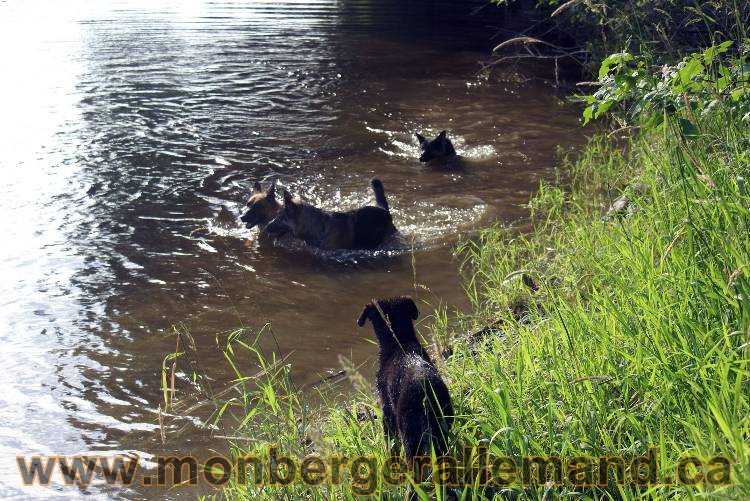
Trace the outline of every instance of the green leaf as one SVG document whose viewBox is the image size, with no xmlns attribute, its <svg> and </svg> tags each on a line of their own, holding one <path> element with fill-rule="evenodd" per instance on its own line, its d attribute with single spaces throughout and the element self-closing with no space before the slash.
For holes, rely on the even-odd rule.
<svg viewBox="0 0 750 501">
<path fill-rule="evenodd" d="M 609 72 L 610 68 L 615 65 L 620 66 L 625 62 L 630 61 L 634 58 L 632 55 L 626 52 L 612 54 L 603 60 L 601 64 L 598 76 L 600 80 L 606 76 Z"/>
<path fill-rule="evenodd" d="M 730 78 L 725 76 L 721 77 L 717 80 L 717 82 L 716 87 L 718 92 L 722 92 L 725 88 L 726 89 L 730 82 Z"/>
<path fill-rule="evenodd" d="M 731 41 L 726 41 L 721 44 L 712 46 L 706 49 L 703 54 L 703 58 L 706 65 L 711 65 L 715 58 L 719 55 L 726 52 L 733 42 Z"/>
<path fill-rule="evenodd" d="M 588 123 L 593 117 L 593 105 L 586 107 L 583 112 L 584 124 L 584 125 Z"/>
<path fill-rule="evenodd" d="M 686 87 L 692 80 L 695 76 L 703 72 L 705 68 L 703 64 L 696 58 L 692 58 L 678 73 L 678 77 L 683 87 Z"/>
<path fill-rule="evenodd" d="M 715 46 L 711 46 L 713 47 L 710 47 L 705 51 L 703 56 L 706 66 L 710 66 L 713 62 L 714 59 L 717 54 L 717 51 Z"/>
<path fill-rule="evenodd" d="M 604 114 L 614 105 L 616 101 L 611 99 L 609 99 L 602 102 L 597 109 L 594 115 L 594 118 L 598 118 Z"/>
<path fill-rule="evenodd" d="M 698 136 L 699 132 L 697 128 L 693 123 L 686 119 L 680 118 L 678 120 L 679 124 L 682 134 L 686 137 L 693 138 Z"/>
<path fill-rule="evenodd" d="M 644 123 L 644 129 L 649 130 L 655 129 L 661 125 L 664 120 L 664 113 L 654 113 L 649 116 L 648 120 Z"/>
<path fill-rule="evenodd" d="M 746 94 L 746 93 L 750 92 L 750 87 L 746 86 L 741 86 L 743 87 L 739 87 L 731 92 L 731 97 L 733 101 L 738 101 L 742 95 Z"/>
<path fill-rule="evenodd" d="M 724 53 L 728 51 L 729 47 L 731 47 L 734 43 L 734 41 L 730 40 L 729 40 L 719 44 L 718 49 L 719 47 L 719 53 Z"/>
</svg>

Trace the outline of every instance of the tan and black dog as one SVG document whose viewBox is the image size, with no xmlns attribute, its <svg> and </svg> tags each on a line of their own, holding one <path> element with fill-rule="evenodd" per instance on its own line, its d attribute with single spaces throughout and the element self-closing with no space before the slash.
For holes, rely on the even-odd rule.
<svg viewBox="0 0 750 501">
<path fill-rule="evenodd" d="M 246 205 L 247 209 L 240 219 L 248 229 L 258 225 L 262 232 L 267 224 L 277 216 L 282 206 L 275 198 L 275 181 L 273 181 L 270 187 L 265 192 L 257 181 L 254 184 L 252 193 Z"/>
<path fill-rule="evenodd" d="M 394 226 L 382 183 L 377 179 L 371 179 L 371 185 L 375 196 L 376 206 L 367 206 L 344 212 L 327 211 L 313 206 L 298 199 L 294 199 L 288 191 L 284 190 L 284 204 L 277 217 L 264 228 L 268 234 L 278 237 L 288 233 L 312 246 L 324 249 L 376 249 L 390 237 L 396 234 L 397 230 Z"/>
</svg>

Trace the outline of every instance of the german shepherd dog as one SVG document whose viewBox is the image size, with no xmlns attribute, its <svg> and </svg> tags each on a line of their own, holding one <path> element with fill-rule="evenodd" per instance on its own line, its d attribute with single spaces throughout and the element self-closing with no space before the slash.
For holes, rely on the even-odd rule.
<svg viewBox="0 0 750 501">
<path fill-rule="evenodd" d="M 367 206 L 344 212 L 327 211 L 313 206 L 298 199 L 294 199 L 288 191 L 284 191 L 284 204 L 278 215 L 266 227 L 266 232 L 273 236 L 278 237 L 288 233 L 312 246 L 324 249 L 360 249 L 371 250 L 376 248 L 397 232 L 392 219 L 382 183 L 377 179 L 371 179 L 371 185 L 375 196 L 376 206 Z"/>
<path fill-rule="evenodd" d="M 448 389 L 424 348 L 417 339 L 413 323 L 418 318 L 419 312 L 414 302 L 408 295 L 381 300 L 373 300 L 365 306 L 357 321 L 360 328 L 370 319 L 379 344 L 379 364 L 376 376 L 376 385 L 382 410 L 385 437 L 394 439 L 395 445 L 391 455 L 398 456 L 399 440 L 404 448 L 405 458 L 416 479 L 423 482 L 422 471 L 414 471 L 414 456 L 429 456 L 433 448 L 437 457 L 447 452 L 447 435 L 451 426 L 454 413 Z"/>
<path fill-rule="evenodd" d="M 448 160 L 456 157 L 456 152 L 451 142 L 446 136 L 446 132 L 444 129 L 436 138 L 429 140 L 420 134 L 416 133 L 417 138 L 422 152 L 419 158 L 419 162 L 429 162 L 435 160 Z"/>
<path fill-rule="evenodd" d="M 240 219 L 248 229 L 258 226 L 262 232 L 268 223 L 277 216 L 282 206 L 275 198 L 275 179 L 268 189 L 264 191 L 258 181 L 254 183 L 251 195 L 246 205 L 247 209 Z"/>
</svg>

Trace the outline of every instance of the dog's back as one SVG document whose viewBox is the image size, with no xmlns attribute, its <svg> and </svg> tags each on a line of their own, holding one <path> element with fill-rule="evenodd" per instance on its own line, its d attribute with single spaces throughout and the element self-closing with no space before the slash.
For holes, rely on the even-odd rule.
<svg viewBox="0 0 750 501">
<path fill-rule="evenodd" d="M 436 456 L 443 456 L 447 449 L 447 434 L 452 423 L 453 410 L 448 389 L 435 367 L 427 360 L 414 351 L 393 360 L 391 367 L 386 368 L 386 375 L 389 397 L 395 412 L 397 425 L 404 447 L 405 457 L 410 458 L 417 456 L 430 456 L 433 448 Z"/>
<path fill-rule="evenodd" d="M 353 231 L 352 248 L 363 249 L 374 249 L 381 245 L 386 239 L 395 234 L 397 230 L 394 225 L 387 200 L 385 195 L 384 188 L 380 180 L 374 178 L 370 181 L 375 196 L 376 206 L 366 206 L 347 212 L 353 218 L 352 225 Z"/>
<path fill-rule="evenodd" d="M 391 236 L 397 233 L 392 219 L 382 183 L 374 178 L 371 182 L 376 202 L 376 206 L 367 206 L 343 212 L 326 211 L 301 201 L 295 201 L 288 192 L 284 192 L 284 207 L 279 216 L 266 227 L 271 234 L 279 234 L 290 230 L 293 235 L 311 245 L 325 249 L 359 249 L 372 250 L 380 246 Z"/>
</svg>

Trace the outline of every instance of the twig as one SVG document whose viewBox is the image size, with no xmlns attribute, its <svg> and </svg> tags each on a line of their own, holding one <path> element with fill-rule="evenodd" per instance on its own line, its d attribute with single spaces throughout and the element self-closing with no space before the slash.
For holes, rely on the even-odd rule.
<svg viewBox="0 0 750 501">
<path fill-rule="evenodd" d="M 315 388 L 321 385 L 332 382 L 344 377 L 348 374 L 346 370 L 340 370 L 335 373 L 327 376 L 307 385 L 302 385 L 301 389 L 311 388 Z"/>
<path fill-rule="evenodd" d="M 176 392 L 176 373 L 177 357 L 175 357 L 173 361 L 171 369 L 170 386 L 170 394 L 169 403 L 170 407 L 173 406 L 174 397 Z M 178 334 L 176 337 L 176 343 L 175 354 L 179 354 L 180 337 Z M 160 419 L 161 417 L 161 407 L 160 409 Z"/>
<path fill-rule="evenodd" d="M 164 428 L 163 417 L 162 413 L 161 404 L 159 404 L 158 409 L 158 422 L 160 430 L 160 435 L 162 443 L 162 444 L 166 444 L 166 436 Z"/>
<path fill-rule="evenodd" d="M 566 52 L 571 49 L 569 49 L 535 38 L 527 36 L 523 36 L 519 37 L 515 37 L 505 41 L 496 46 L 493 50 L 493 52 L 505 47 L 511 45 L 519 43 L 528 44 L 542 44 L 556 49 L 560 51 Z"/>
<path fill-rule="evenodd" d="M 549 17 L 554 17 L 561 13 L 562 12 L 582 2 L 584 0 L 569 0 L 569 1 L 565 3 L 559 7 L 554 11 L 552 13 Z"/>
<path fill-rule="evenodd" d="M 608 138 L 620 132 L 621 132 L 632 129 L 638 129 L 641 127 L 638 125 L 630 125 L 628 126 L 624 126 L 617 129 L 611 132 L 607 135 Z"/>
</svg>

